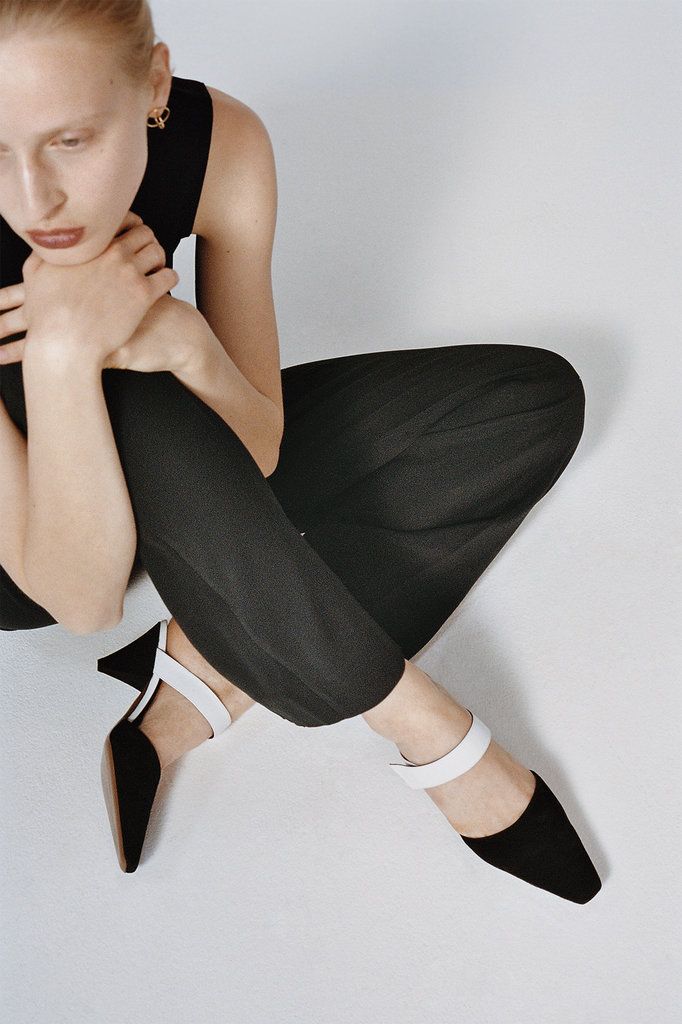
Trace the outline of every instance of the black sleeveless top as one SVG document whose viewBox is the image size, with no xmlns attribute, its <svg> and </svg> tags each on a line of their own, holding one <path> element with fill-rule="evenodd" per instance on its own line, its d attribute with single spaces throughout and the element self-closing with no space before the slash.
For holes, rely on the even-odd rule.
<svg viewBox="0 0 682 1024">
<path fill-rule="evenodd" d="M 191 234 L 202 188 L 209 154 L 213 120 L 212 98 L 203 82 L 173 76 L 168 102 L 170 113 L 164 129 L 148 128 L 148 160 L 144 176 L 130 209 L 141 217 L 151 228 L 166 254 L 166 266 L 173 268 L 173 254 L 181 239 Z M 32 248 L 0 218 L 0 288 L 23 281 L 22 267 Z M 11 418 L 26 437 L 27 429 L 21 361 L 0 367 L 0 392 Z M 0 344 L 24 338 L 25 331 L 0 340 Z"/>
</svg>

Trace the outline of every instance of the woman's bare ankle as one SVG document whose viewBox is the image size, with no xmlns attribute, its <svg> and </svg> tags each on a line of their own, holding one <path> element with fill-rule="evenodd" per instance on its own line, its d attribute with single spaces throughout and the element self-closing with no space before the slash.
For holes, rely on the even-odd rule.
<svg viewBox="0 0 682 1024">
<path fill-rule="evenodd" d="M 395 743 L 406 758 L 416 763 L 427 763 L 448 752 L 466 735 L 472 720 L 470 712 L 456 701 L 425 672 L 407 660 L 405 671 L 398 683 L 383 702 L 362 715 L 372 729 Z"/>
<path fill-rule="evenodd" d="M 212 736 L 212 729 L 206 718 L 202 715 L 191 701 L 169 684 L 162 680 L 139 725 L 140 730 L 148 737 L 156 749 L 162 768 L 171 763 Z M 167 653 L 205 683 L 219 698 L 230 714 L 233 723 L 254 705 L 255 701 L 224 677 L 219 674 L 194 647 L 180 628 L 175 619 L 170 619 L 168 626 L 166 645 Z"/>
<path fill-rule="evenodd" d="M 386 700 L 363 716 L 374 730 L 395 742 L 404 757 L 416 765 L 429 763 L 443 756 L 458 745 L 470 729 L 472 722 L 472 713 L 458 703 L 430 677 L 408 662 L 405 674 Z M 515 822 L 529 802 L 536 783 L 532 773 L 492 739 L 481 760 L 460 776 L 425 791 L 460 834 L 475 837 L 493 834 Z"/>
<path fill-rule="evenodd" d="M 201 679 L 218 696 L 229 712 L 233 722 L 251 708 L 256 702 L 248 695 L 216 670 L 191 643 L 174 618 L 171 618 L 168 625 L 166 648 L 168 654 Z"/>
<path fill-rule="evenodd" d="M 138 727 L 151 741 L 157 753 L 162 768 L 176 760 L 189 750 L 199 745 L 212 735 L 212 730 L 207 720 L 186 697 L 169 684 L 160 681 L 150 704 L 145 711 Z"/>
</svg>

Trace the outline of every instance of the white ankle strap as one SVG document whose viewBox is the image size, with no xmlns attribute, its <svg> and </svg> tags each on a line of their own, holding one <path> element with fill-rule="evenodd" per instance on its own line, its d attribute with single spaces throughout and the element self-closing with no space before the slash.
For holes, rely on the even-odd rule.
<svg viewBox="0 0 682 1024">
<path fill-rule="evenodd" d="M 163 619 L 161 623 L 152 677 L 142 698 L 129 717 L 130 722 L 135 719 L 149 703 L 161 679 L 172 686 L 190 700 L 211 726 L 214 738 L 231 725 L 232 721 L 229 711 L 209 686 L 166 652 L 166 644 L 168 620 Z"/>
<path fill-rule="evenodd" d="M 441 757 L 427 764 L 419 765 L 407 760 L 407 764 L 391 763 L 390 767 L 412 788 L 428 788 L 442 784 L 461 775 L 475 765 L 484 755 L 491 740 L 491 731 L 474 713 L 467 709 L 472 716 L 472 722 L 466 735 L 452 750 Z"/>
</svg>

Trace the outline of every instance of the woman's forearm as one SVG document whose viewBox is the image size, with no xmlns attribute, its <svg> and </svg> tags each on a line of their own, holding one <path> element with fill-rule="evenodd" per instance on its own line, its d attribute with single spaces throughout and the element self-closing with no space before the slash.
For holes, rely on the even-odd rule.
<svg viewBox="0 0 682 1024">
<path fill-rule="evenodd" d="M 136 531 L 132 507 L 111 426 L 102 386 L 101 365 L 87 357 L 87 351 L 31 339 L 24 351 L 23 376 L 27 418 L 28 502 L 24 555 L 24 573 L 39 601 L 59 623 L 76 632 L 88 632 L 114 625 L 121 617 L 123 597 L 135 555 Z"/>
<path fill-rule="evenodd" d="M 193 354 L 187 359 L 183 368 L 174 370 L 175 376 L 190 390 L 221 417 L 236 433 L 266 477 L 273 473 L 278 461 L 283 428 L 280 415 L 272 400 L 258 391 L 242 373 L 226 352 L 203 316 L 195 316 L 190 322 L 192 330 L 196 330 L 195 343 L 190 350 Z"/>
</svg>

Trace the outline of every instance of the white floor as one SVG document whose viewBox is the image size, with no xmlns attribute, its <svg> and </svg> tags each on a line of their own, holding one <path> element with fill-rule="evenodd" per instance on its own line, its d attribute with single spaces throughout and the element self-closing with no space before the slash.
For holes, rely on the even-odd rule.
<svg viewBox="0 0 682 1024">
<path fill-rule="evenodd" d="M 231 22 L 214 68 L 184 50 L 179 6 L 155 4 L 181 76 L 201 78 L 254 103 L 272 131 L 282 192 L 275 281 L 284 365 L 345 351 L 492 341 L 546 346 L 569 357 L 580 373 L 588 396 L 585 433 L 569 467 L 492 563 L 440 632 L 415 660 L 490 726 L 496 740 L 544 777 L 562 801 L 603 877 L 603 890 L 586 907 L 568 903 L 490 867 L 468 850 L 425 794 L 409 789 L 387 766 L 397 752 L 359 717 L 319 729 L 299 729 L 259 706 L 164 773 L 140 868 L 129 876 L 118 868 L 100 787 L 99 762 L 104 736 L 136 695 L 129 687 L 96 673 L 96 658 L 140 634 L 167 611 L 146 575 L 128 592 L 124 622 L 112 631 L 78 638 L 59 627 L 0 636 L 2 722 L 2 1013 L 15 1024 L 452 1024 L 671 1024 L 678 1020 L 680 924 L 680 693 L 679 280 L 679 61 L 682 9 L 676 4 L 450 5 L 368 5 L 377 19 L 376 51 L 370 54 L 368 22 L 342 36 L 341 48 L 367 47 L 374 78 L 345 95 L 341 71 L 335 90 L 272 93 L 257 104 L 227 72 L 230 54 L 257 53 L 260 23 L 244 9 L 236 46 Z M 323 28 L 346 4 L 305 5 L 306 47 L 337 54 Z M 302 5 L 268 9 L 290 62 L 294 46 L 283 25 Z M 420 87 L 409 64 L 400 95 L 394 70 L 420 46 Z M 189 243 L 176 266 L 192 267 Z M 253 81 L 269 67 L 261 53 Z"/>
</svg>

